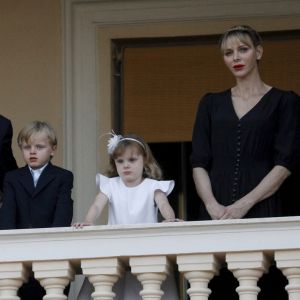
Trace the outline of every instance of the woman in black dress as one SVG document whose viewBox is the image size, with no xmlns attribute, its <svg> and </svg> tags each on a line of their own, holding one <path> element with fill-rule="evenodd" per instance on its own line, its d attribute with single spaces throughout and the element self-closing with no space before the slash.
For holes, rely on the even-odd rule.
<svg viewBox="0 0 300 300">
<path fill-rule="evenodd" d="M 236 85 L 230 89 L 223 92 L 206 94 L 200 102 L 193 132 L 193 143 L 192 163 L 194 180 L 198 195 L 202 200 L 208 213 L 207 218 L 216 219 L 231 219 L 261 217 L 274 217 L 282 215 L 281 204 L 278 189 L 293 170 L 299 159 L 300 145 L 300 103 L 299 96 L 290 91 L 282 91 L 263 82 L 260 76 L 258 65 L 263 53 L 260 36 L 256 31 L 248 26 L 235 26 L 227 31 L 221 38 L 221 50 L 225 64 L 236 78 Z"/>
<path fill-rule="evenodd" d="M 262 57 L 263 49 L 260 36 L 255 30 L 248 26 L 235 26 L 224 33 L 220 42 L 221 50 L 225 64 L 236 79 L 236 86 L 223 92 L 206 94 L 200 102 L 194 126 L 192 143 L 193 149 L 191 159 L 196 190 L 204 205 L 201 219 L 230 219 L 283 216 L 283 212 L 279 188 L 294 170 L 299 161 L 300 145 L 300 100 L 298 95 L 291 91 L 282 91 L 263 82 L 260 76 L 258 64 Z M 287 281 L 273 265 L 270 270 L 270 275 L 264 277 L 259 283 L 263 288 L 257 299 L 287 300 L 287 294 L 284 290 Z M 220 276 L 215 277 L 210 284 L 212 293 L 209 299 L 239 299 L 235 289 L 237 282 L 226 268 L 220 270 Z"/>
</svg>

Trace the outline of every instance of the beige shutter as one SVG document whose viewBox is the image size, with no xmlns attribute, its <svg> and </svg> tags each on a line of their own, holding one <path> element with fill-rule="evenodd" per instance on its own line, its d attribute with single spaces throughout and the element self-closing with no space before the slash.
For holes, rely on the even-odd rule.
<svg viewBox="0 0 300 300">
<path fill-rule="evenodd" d="M 127 133 L 135 133 L 142 136 L 149 142 L 169 142 L 190 141 L 191 139 L 193 125 L 198 102 L 205 93 L 224 90 L 235 84 L 233 78 L 223 63 L 217 43 L 208 42 L 189 45 L 164 46 L 126 47 L 123 54 L 122 119 L 122 132 Z M 262 76 L 266 83 L 285 89 L 291 89 L 300 94 L 300 38 L 289 38 L 284 40 L 273 37 L 265 40 L 263 60 L 260 65 Z"/>
</svg>

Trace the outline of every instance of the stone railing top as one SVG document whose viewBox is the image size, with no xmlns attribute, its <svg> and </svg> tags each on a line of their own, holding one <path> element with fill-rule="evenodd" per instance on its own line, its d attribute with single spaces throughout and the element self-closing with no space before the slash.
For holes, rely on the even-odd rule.
<svg viewBox="0 0 300 300">
<path fill-rule="evenodd" d="M 111 226 L 106 225 L 86 227 L 82 229 L 76 229 L 71 227 L 38 229 L 12 230 L 0 230 L 0 262 L 22 261 L 60 260 L 66 259 L 75 261 L 84 258 L 107 257 L 119 257 L 123 258 L 136 256 L 153 255 L 169 255 L 199 253 L 216 253 L 222 255 L 229 252 L 260 251 L 287 250 L 300 249 L 300 217 L 287 217 L 283 218 L 247 219 L 240 220 L 200 221 L 133 225 Z"/>
</svg>

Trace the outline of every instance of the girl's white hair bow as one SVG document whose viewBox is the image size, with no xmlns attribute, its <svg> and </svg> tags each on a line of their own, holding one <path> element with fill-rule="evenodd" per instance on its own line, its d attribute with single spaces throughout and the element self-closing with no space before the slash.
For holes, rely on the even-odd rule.
<svg viewBox="0 0 300 300">
<path fill-rule="evenodd" d="M 118 144 L 122 141 L 133 141 L 136 143 L 138 143 L 146 152 L 146 148 L 144 144 L 139 140 L 135 138 L 129 137 L 124 137 L 121 135 L 117 135 L 113 130 L 109 133 L 112 136 L 108 140 L 107 150 L 109 155 L 112 155 L 116 148 Z"/>
<path fill-rule="evenodd" d="M 118 135 L 112 130 L 110 134 L 113 137 L 109 138 L 108 142 L 107 149 L 109 155 L 112 155 L 118 144 L 123 137 L 121 136 L 123 135 Z"/>
</svg>

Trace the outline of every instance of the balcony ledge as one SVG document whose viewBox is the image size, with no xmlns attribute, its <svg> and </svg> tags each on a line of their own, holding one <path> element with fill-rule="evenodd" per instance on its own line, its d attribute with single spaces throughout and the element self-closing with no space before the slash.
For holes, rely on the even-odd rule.
<svg viewBox="0 0 300 300">
<path fill-rule="evenodd" d="M 211 253 L 222 255 L 229 252 L 262 251 L 266 252 L 277 250 L 300 250 L 300 244 L 300 233 L 300 217 L 286 217 L 282 218 L 246 219 L 239 220 L 201 221 L 133 225 L 113 226 L 104 225 L 86 227 L 82 229 L 76 229 L 71 227 L 59 228 L 12 230 L 0 230 L 0 262 L 6 262 L 56 260 L 78 260 L 83 258 L 108 257 L 127 257 L 151 255 L 164 255 L 173 256 L 181 254 L 204 253 Z"/>
<path fill-rule="evenodd" d="M 105 299 L 114 299 L 113 286 L 126 270 L 130 270 L 142 284 L 141 296 L 145 299 L 161 299 L 162 294 L 161 285 L 174 266 L 190 282 L 190 287 L 186 291 L 191 300 L 203 299 L 207 300 L 211 291 L 208 287 L 209 282 L 225 264 L 237 279 L 240 284 L 236 290 L 242 300 L 256 300 L 260 289 L 257 285 L 259 278 L 268 271 L 270 265 L 275 263 L 289 282 L 285 287 L 290 299 L 300 299 L 300 217 L 186 222 L 114 226 L 90 226 L 78 230 L 72 227 L 16 230 L 0 230 L 0 300 L 19 299 L 16 292 L 32 273 L 46 290 L 46 300 L 67 299 L 63 293 L 65 286 L 74 280 L 74 274 L 84 274 L 95 287 L 94 300 Z"/>
</svg>

